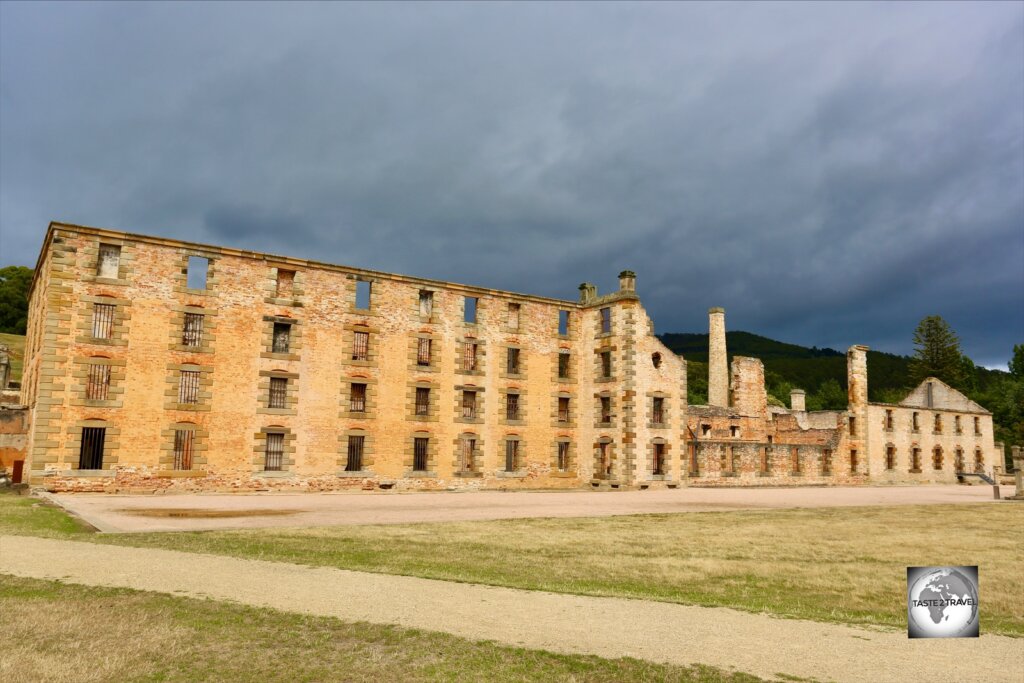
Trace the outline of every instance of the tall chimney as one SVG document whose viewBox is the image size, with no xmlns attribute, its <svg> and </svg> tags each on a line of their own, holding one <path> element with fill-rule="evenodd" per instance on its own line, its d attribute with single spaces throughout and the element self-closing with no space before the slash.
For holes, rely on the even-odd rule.
<svg viewBox="0 0 1024 683">
<path fill-rule="evenodd" d="M 709 310 L 709 366 L 708 389 L 708 404 L 714 406 L 729 407 L 729 381 L 725 329 L 725 308 L 715 307 Z"/>
<path fill-rule="evenodd" d="M 855 405 L 862 406 L 868 403 L 868 385 L 867 356 L 868 346 L 854 345 L 849 348 L 847 356 L 848 388 L 848 400 L 850 407 Z"/>
<path fill-rule="evenodd" d="M 798 389 L 791 389 L 791 410 L 797 412 L 806 412 L 806 394 L 804 390 Z"/>
</svg>

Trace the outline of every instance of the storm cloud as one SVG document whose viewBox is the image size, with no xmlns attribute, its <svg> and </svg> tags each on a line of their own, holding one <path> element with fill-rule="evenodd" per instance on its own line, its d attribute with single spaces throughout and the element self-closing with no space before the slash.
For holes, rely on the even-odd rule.
<svg viewBox="0 0 1024 683">
<path fill-rule="evenodd" d="M 728 326 L 798 343 L 843 348 L 853 343 L 908 354 L 912 329 L 923 315 L 940 313 L 955 327 L 976 363 L 1005 366 L 1013 344 L 1024 341 L 1024 6 L 1019 3 L 853 4 L 300 4 L 2 3 L 0 7 L 0 245 L 3 263 L 33 264 L 50 219 L 116 228 L 565 298 L 584 280 L 610 290 L 620 269 L 637 270 L 639 292 L 661 331 L 704 331 L 708 306 L 726 306 Z"/>
</svg>

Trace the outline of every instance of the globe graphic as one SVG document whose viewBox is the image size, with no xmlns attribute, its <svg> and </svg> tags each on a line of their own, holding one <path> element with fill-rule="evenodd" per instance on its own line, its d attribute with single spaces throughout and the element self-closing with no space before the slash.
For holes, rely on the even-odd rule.
<svg viewBox="0 0 1024 683">
<path fill-rule="evenodd" d="M 954 637 L 973 625 L 978 617 L 978 597 L 976 587 L 972 581 L 955 569 L 942 569 L 921 575 L 912 585 L 910 595 L 912 601 L 928 601 L 929 604 L 919 605 L 911 602 L 910 619 L 925 637 Z M 947 604 L 951 601 L 968 601 L 970 604 Z"/>
</svg>

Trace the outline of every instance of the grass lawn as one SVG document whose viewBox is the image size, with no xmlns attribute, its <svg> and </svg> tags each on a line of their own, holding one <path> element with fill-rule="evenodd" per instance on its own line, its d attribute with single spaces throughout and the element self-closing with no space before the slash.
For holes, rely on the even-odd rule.
<svg viewBox="0 0 1024 683">
<path fill-rule="evenodd" d="M 0 497 L 0 533 L 65 534 L 85 540 L 145 547 L 155 547 L 567 593 L 630 597 L 745 610 L 823 621 L 905 627 L 906 566 L 927 565 L 980 565 L 983 632 L 1024 637 L 1024 601 L 1020 597 L 1019 576 L 1024 563 L 1024 507 L 1015 503 L 692 513 L 580 519 L 531 519 L 472 522 L 212 532 L 96 535 L 53 529 L 53 522 L 27 522 L 19 515 L 7 520 L 8 497 Z M 32 507 L 29 512 L 49 516 L 59 511 Z"/>
<path fill-rule="evenodd" d="M 292 614 L 217 602 L 120 589 L 96 588 L 0 575 L 0 632 L 4 633 L 4 647 L 0 649 L 0 680 L 29 682 L 154 681 L 520 681 L 659 681 L 748 683 L 762 680 L 745 674 L 730 674 L 714 668 L 660 665 L 629 658 L 610 660 L 592 656 L 564 655 L 467 640 L 443 634 Z"/>
</svg>

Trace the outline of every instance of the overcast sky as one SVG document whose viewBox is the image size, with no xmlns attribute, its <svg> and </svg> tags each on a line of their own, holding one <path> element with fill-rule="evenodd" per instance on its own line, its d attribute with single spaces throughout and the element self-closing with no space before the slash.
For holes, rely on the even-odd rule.
<svg viewBox="0 0 1024 683">
<path fill-rule="evenodd" d="M 50 219 L 115 228 L 571 299 L 583 280 L 614 290 L 619 270 L 635 269 L 641 296 L 660 331 L 706 331 L 708 306 L 725 306 L 728 326 L 796 343 L 844 349 L 854 343 L 906 354 L 919 318 L 940 313 L 959 331 L 966 352 L 981 364 L 1005 366 L 1013 344 L 1024 342 L 1024 4 L 851 4 L 328 4 L 2 4 L 0 10 L 0 262 L 33 265 Z"/>
</svg>

